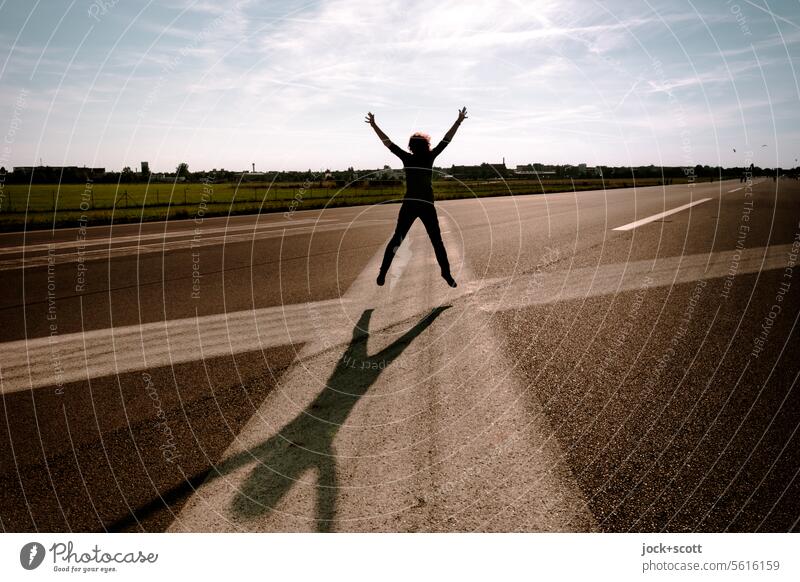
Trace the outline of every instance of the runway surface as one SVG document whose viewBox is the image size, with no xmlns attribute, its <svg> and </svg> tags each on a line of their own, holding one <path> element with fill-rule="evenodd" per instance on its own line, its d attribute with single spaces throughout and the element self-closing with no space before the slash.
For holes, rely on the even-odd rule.
<svg viewBox="0 0 800 582">
<path fill-rule="evenodd" d="M 9 531 L 797 531 L 800 517 L 799 357 L 797 323 L 800 306 L 800 186 L 796 181 L 761 179 L 752 184 L 729 182 L 441 202 L 436 205 L 458 288 L 450 289 L 440 277 L 427 236 L 418 222 L 399 251 L 384 287 L 375 286 L 378 264 L 399 208 L 394 204 L 297 212 L 0 235 L 0 274 L 3 278 L 0 377 L 4 428 L 0 458 L 0 527 Z"/>
</svg>

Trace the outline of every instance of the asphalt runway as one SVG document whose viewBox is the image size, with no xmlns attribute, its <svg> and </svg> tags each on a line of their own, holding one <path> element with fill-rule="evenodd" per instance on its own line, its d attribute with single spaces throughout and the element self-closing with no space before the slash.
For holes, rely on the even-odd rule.
<svg viewBox="0 0 800 582">
<path fill-rule="evenodd" d="M 734 181 L 545 195 L 455 200 L 436 204 L 458 288 L 450 290 L 441 278 L 422 224 L 414 225 L 382 287 L 375 286 L 378 264 L 399 208 L 395 204 L 269 214 L 0 235 L 3 445 L 0 449 L 0 527 L 8 531 L 797 531 L 800 520 L 798 355 L 800 183 L 760 178 L 750 185 Z"/>
</svg>

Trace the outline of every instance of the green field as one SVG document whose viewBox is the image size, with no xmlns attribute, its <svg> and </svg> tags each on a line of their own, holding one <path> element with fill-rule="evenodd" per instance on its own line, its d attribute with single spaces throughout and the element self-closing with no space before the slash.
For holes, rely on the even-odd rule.
<svg viewBox="0 0 800 582">
<path fill-rule="evenodd" d="M 226 215 L 311 209 L 329 206 L 346 206 L 379 203 L 401 198 L 404 193 L 404 185 L 380 186 L 361 181 L 340 189 L 331 183 L 309 183 L 243 183 L 210 183 L 93 184 L 89 187 L 83 184 L 69 184 L 3 185 L 0 211 L 0 230 L 5 231 L 79 226 L 79 220 L 92 225 L 116 223 L 192 218 L 200 214 L 205 217 Z M 633 179 L 560 179 L 550 180 L 469 181 L 445 180 L 433 182 L 436 200 L 477 197 L 535 194 L 628 187 L 634 186 Z M 642 179 L 634 181 L 636 186 L 649 186 L 661 184 L 660 179 Z"/>
</svg>

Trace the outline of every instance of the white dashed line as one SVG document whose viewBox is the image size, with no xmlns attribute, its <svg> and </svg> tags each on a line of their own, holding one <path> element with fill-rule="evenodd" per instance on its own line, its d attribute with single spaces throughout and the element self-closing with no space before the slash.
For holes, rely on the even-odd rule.
<svg viewBox="0 0 800 582">
<path fill-rule="evenodd" d="M 671 215 L 705 202 L 711 200 L 711 198 L 703 198 L 692 202 L 673 209 L 662 212 L 636 221 L 614 228 L 615 231 L 627 231 Z"/>
</svg>

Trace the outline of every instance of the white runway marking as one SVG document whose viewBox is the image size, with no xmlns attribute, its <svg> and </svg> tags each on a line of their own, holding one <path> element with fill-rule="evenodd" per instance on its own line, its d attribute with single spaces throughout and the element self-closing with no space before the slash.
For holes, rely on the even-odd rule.
<svg viewBox="0 0 800 582">
<path fill-rule="evenodd" d="M 597 528 L 580 491 L 564 462 L 564 455 L 527 387 L 517 379 L 490 327 L 488 315 L 457 300 L 473 277 L 461 260 L 460 244 L 452 236 L 445 240 L 460 288 L 449 290 L 440 277 L 429 241 L 420 224 L 414 226 L 398 252 L 405 266 L 393 289 L 374 285 L 383 247 L 379 250 L 345 294 L 346 308 L 319 322 L 317 336 L 304 349 L 216 465 L 217 471 L 189 499 L 169 531 L 464 531 L 590 531 Z M 366 308 L 372 314 L 367 324 L 370 337 L 363 349 L 368 358 L 380 358 L 380 370 L 362 397 L 348 397 L 358 384 L 351 368 L 369 360 L 342 365 L 342 348 L 322 350 L 325 345 L 349 344 Z M 435 306 L 452 305 L 402 351 L 390 356 L 379 356 Z"/>
<path fill-rule="evenodd" d="M 313 303 L 297 304 L 126 326 L 2 343 L 0 349 L 3 354 L 1 394 L 45 386 L 50 386 L 199 360 L 200 348 L 205 359 L 309 341 L 315 338 L 315 320 L 308 315 L 311 310 L 322 321 L 331 321 L 344 307 L 344 302 L 338 299 Z"/>
<path fill-rule="evenodd" d="M 644 278 L 648 278 L 648 286 L 652 288 L 684 284 L 702 280 L 721 279 L 733 273 L 737 276 L 782 269 L 787 266 L 792 245 L 776 245 L 776 246 L 724 251 L 711 254 L 700 254 L 666 257 L 655 260 L 644 260 L 575 269 L 568 271 L 557 271 L 545 274 L 526 275 L 502 284 L 506 295 L 502 302 L 491 301 L 489 294 L 494 292 L 494 285 L 478 293 L 487 295 L 480 308 L 491 311 L 498 311 L 620 293 L 641 289 Z"/>
<path fill-rule="evenodd" d="M 615 228 L 612 230 L 619 231 L 627 231 L 671 215 L 705 202 L 711 200 L 711 198 L 703 198 L 670 210 L 665 211 Z"/>
<path fill-rule="evenodd" d="M 28 254 L 29 247 L 25 249 L 25 256 L 10 259 L 0 260 L 0 271 L 47 266 L 52 259 L 55 264 L 62 264 L 150 254 L 177 251 L 269 239 L 281 238 L 287 236 L 342 230 L 351 225 L 347 223 L 338 223 L 302 224 L 298 221 L 289 221 L 277 225 L 281 227 L 254 231 L 252 227 L 248 227 L 246 232 L 230 233 L 222 229 L 223 233 L 207 237 L 208 233 L 218 231 L 201 229 L 196 233 L 191 231 L 175 235 L 182 237 L 177 240 L 167 240 L 161 235 L 156 236 L 159 240 L 145 244 L 135 244 L 124 246 L 109 246 L 108 241 L 101 245 L 89 244 L 92 248 L 85 250 L 78 245 L 77 250 L 70 251 L 68 246 L 63 246 L 68 252 L 58 253 Z M 357 226 L 362 227 L 391 221 L 377 220 L 360 221 Z M 113 245 L 127 237 L 111 238 Z M 40 247 L 47 249 L 47 245 L 34 245 Z M 15 250 L 14 254 L 20 254 L 21 250 Z M 141 241 L 138 237 L 134 237 L 137 243 Z M 73 245 L 72 241 L 63 244 Z"/>
<path fill-rule="evenodd" d="M 436 264 L 421 232 L 417 239 L 407 238 L 388 277 L 385 292 L 376 294 L 375 277 L 382 248 L 345 298 L 311 303 L 295 304 L 135 325 L 9 342 L 0 344 L 3 362 L 0 366 L 0 394 L 171 365 L 196 361 L 201 348 L 206 359 L 286 345 L 318 341 L 321 331 L 339 330 L 324 342 L 328 348 L 346 342 L 349 322 L 357 320 L 359 309 L 377 294 L 392 308 L 376 314 L 374 322 L 384 328 L 419 311 L 421 302 L 408 290 L 409 270 L 436 273 L 429 265 L 419 266 L 420 262 Z M 642 276 L 649 276 L 654 287 L 725 277 L 734 263 L 738 275 L 785 268 L 791 245 L 714 253 L 709 262 L 709 254 L 678 256 L 554 272 L 526 276 L 478 281 L 459 280 L 459 288 L 446 292 L 449 299 L 472 295 L 481 310 L 495 311 L 616 293 L 640 287 Z M 310 356 L 324 347 L 307 346 L 304 355 Z M 501 293 L 504 299 L 499 304 L 495 296 Z"/>
<path fill-rule="evenodd" d="M 219 477 L 212 476 L 193 494 L 170 529 L 174 531 L 290 531 L 319 529 L 318 497 L 335 482 L 335 520 L 328 529 L 369 531 L 442 530 L 563 531 L 567 526 L 582 531 L 596 528 L 581 492 L 563 462 L 563 454 L 536 400 L 516 376 L 489 324 L 488 311 L 618 292 L 641 287 L 641 277 L 648 276 L 653 287 L 726 276 L 733 267 L 738 275 L 785 267 L 790 245 L 663 258 L 541 274 L 510 279 L 477 280 L 462 261 L 459 243 L 451 233 L 446 242 L 460 285 L 451 291 L 440 280 L 430 245 L 420 224 L 407 237 L 402 273 L 393 288 L 377 288 L 374 281 L 383 248 L 379 249 L 342 299 L 221 314 L 1 344 L 3 393 L 255 350 L 288 343 L 305 343 L 293 364 L 219 460 Z M 453 305 L 386 367 L 347 415 L 330 432 L 330 449 L 297 456 L 303 446 L 319 446 L 327 408 L 313 409 L 322 393 L 341 386 L 327 384 L 342 360 L 342 348 L 352 340 L 354 325 L 366 308 L 372 310 L 366 354 L 378 354 L 434 305 Z M 273 448 L 281 455 L 328 460 L 335 480 L 323 481 L 314 469 L 282 478 L 271 470 Z M 308 441 L 278 446 L 282 429 L 296 424 L 311 412 L 323 415 L 321 422 L 306 425 Z M 269 501 L 271 488 L 285 488 L 286 494 Z"/>
<path fill-rule="evenodd" d="M 95 238 L 88 238 L 84 240 L 73 240 L 12 246 L 0 248 L 0 255 L 11 254 L 31 254 L 53 250 L 76 249 L 81 247 L 100 246 L 109 246 L 117 244 L 146 241 L 156 241 L 182 237 L 191 238 L 198 234 L 203 236 L 241 232 L 258 233 L 261 229 L 276 228 L 289 228 L 304 224 L 324 223 L 331 222 L 332 219 L 300 219 L 258 223 L 242 226 L 231 226 L 210 228 L 202 226 L 202 221 L 195 226 L 195 228 L 158 233 L 140 234 Z"/>
</svg>

